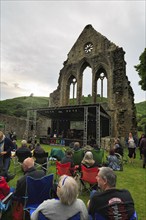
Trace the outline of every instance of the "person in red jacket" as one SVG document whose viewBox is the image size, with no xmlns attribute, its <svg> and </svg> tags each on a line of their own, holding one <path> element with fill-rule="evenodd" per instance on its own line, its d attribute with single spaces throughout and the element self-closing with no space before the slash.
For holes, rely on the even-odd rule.
<svg viewBox="0 0 146 220">
<path fill-rule="evenodd" d="M 10 190 L 10 188 L 5 179 L 3 176 L 0 176 L 0 200 L 2 200 L 9 194 Z"/>
</svg>

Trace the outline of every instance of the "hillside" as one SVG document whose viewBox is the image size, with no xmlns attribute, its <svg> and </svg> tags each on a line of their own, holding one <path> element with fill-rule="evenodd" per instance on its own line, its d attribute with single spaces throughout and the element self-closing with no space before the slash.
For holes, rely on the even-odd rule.
<svg viewBox="0 0 146 220">
<path fill-rule="evenodd" d="M 0 101 L 0 113 L 5 114 L 18 116 L 17 117 L 23 116 L 26 117 L 27 113 L 27 110 L 33 108 L 44 108 L 49 106 L 49 97 L 38 97 L 30 96 L 28 97 L 21 97 Z"/>
<path fill-rule="evenodd" d="M 11 99 L 3 100 L 5 101 L 0 101 L 0 113 L 2 114 L 13 115 L 19 117 L 26 117 L 27 113 L 27 110 L 33 108 L 45 108 L 49 106 L 49 97 L 38 97 L 31 96 L 27 97 L 20 97 Z M 138 126 L 138 130 L 143 130 L 143 128 L 146 123 L 146 101 L 143 102 L 137 103 L 136 104 L 137 116 Z M 83 97 L 83 103 L 86 104 L 91 102 L 91 97 Z M 101 98 L 97 98 L 100 99 L 97 101 L 101 102 L 104 101 L 105 103 L 106 99 L 104 97 L 102 101 Z M 70 103 L 73 103 L 73 100 L 70 100 Z"/>
</svg>

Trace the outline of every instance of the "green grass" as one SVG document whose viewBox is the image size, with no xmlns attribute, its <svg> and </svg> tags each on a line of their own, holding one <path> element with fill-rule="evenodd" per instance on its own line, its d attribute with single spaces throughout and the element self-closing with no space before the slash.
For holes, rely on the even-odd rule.
<svg viewBox="0 0 146 220">
<path fill-rule="evenodd" d="M 138 219 L 141 220 L 146 220 L 146 169 L 143 169 L 142 166 L 142 162 L 139 158 L 139 151 L 137 148 L 137 153 L 136 151 L 137 156 L 133 165 L 128 163 L 124 164 L 124 171 L 116 171 L 117 177 L 117 188 L 124 188 L 129 190 L 134 200 L 135 204 L 135 208 L 138 214 Z M 9 182 L 9 184 L 11 187 L 15 187 L 18 178 L 23 175 L 22 171 L 20 170 L 15 178 Z M 79 196 L 85 203 L 86 204 L 89 198 L 89 193 L 86 192 Z M 54 175 L 56 171 L 55 168 L 55 164 L 51 164 L 49 167 L 49 173 L 54 173 Z M 52 148 L 57 147 L 55 146 L 42 145 L 47 152 L 50 152 Z M 11 163 L 10 171 L 13 172 L 14 171 L 13 162 L 11 162 Z M 127 151 L 125 149 L 125 156 L 127 155 Z M 9 219 L 10 220 L 12 218 L 8 217 L 10 218 L 5 218 L 5 220 Z M 63 148 L 64 150 L 64 146 L 59 148 Z"/>
</svg>

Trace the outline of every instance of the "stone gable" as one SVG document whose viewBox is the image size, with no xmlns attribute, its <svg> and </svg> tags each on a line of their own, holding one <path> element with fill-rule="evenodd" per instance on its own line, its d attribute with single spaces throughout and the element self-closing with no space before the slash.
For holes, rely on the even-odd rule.
<svg viewBox="0 0 146 220">
<path fill-rule="evenodd" d="M 52 93 L 50 95 L 50 107 L 58 106 L 68 106 L 69 102 L 70 86 L 75 78 L 77 85 L 77 94 L 76 105 L 82 105 L 82 83 L 83 73 L 86 67 L 90 67 L 92 71 L 92 103 L 94 104 L 98 102 L 96 101 L 98 88 L 97 87 L 97 82 L 100 78 L 100 74 L 103 73 L 107 80 L 107 95 L 108 101 L 106 110 L 111 117 L 111 134 L 114 138 L 116 136 L 125 137 L 129 131 L 136 133 L 137 126 L 136 119 L 136 109 L 134 103 L 134 94 L 126 73 L 126 63 L 124 59 L 124 53 L 123 48 L 117 46 L 109 40 L 104 36 L 95 30 L 91 25 L 87 25 L 84 29 L 71 49 L 68 54 L 67 59 L 64 63 L 64 65 L 59 74 L 58 85 L 57 89 Z"/>
</svg>

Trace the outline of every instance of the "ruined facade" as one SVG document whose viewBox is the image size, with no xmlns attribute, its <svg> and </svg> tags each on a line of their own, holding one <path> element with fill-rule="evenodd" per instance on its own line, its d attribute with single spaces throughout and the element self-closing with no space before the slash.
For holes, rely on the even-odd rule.
<svg viewBox="0 0 146 220">
<path fill-rule="evenodd" d="M 84 29 L 75 43 L 68 54 L 67 60 L 64 63 L 64 65 L 60 72 L 57 89 L 52 93 L 50 95 L 50 107 L 69 106 L 70 87 L 73 82 L 75 82 L 77 86 L 76 99 L 76 105 L 82 105 L 83 73 L 86 67 L 90 67 L 92 71 L 92 104 L 97 104 L 97 91 L 98 93 L 97 83 L 102 73 L 107 80 L 107 95 L 108 101 L 106 109 L 107 113 L 111 116 L 111 136 L 114 137 L 118 136 L 121 137 L 125 137 L 129 131 L 136 133 L 136 109 L 134 103 L 134 94 L 131 86 L 126 75 L 126 63 L 124 59 L 124 55 L 125 53 L 122 48 L 117 46 L 95 30 L 91 25 L 87 25 Z"/>
</svg>

